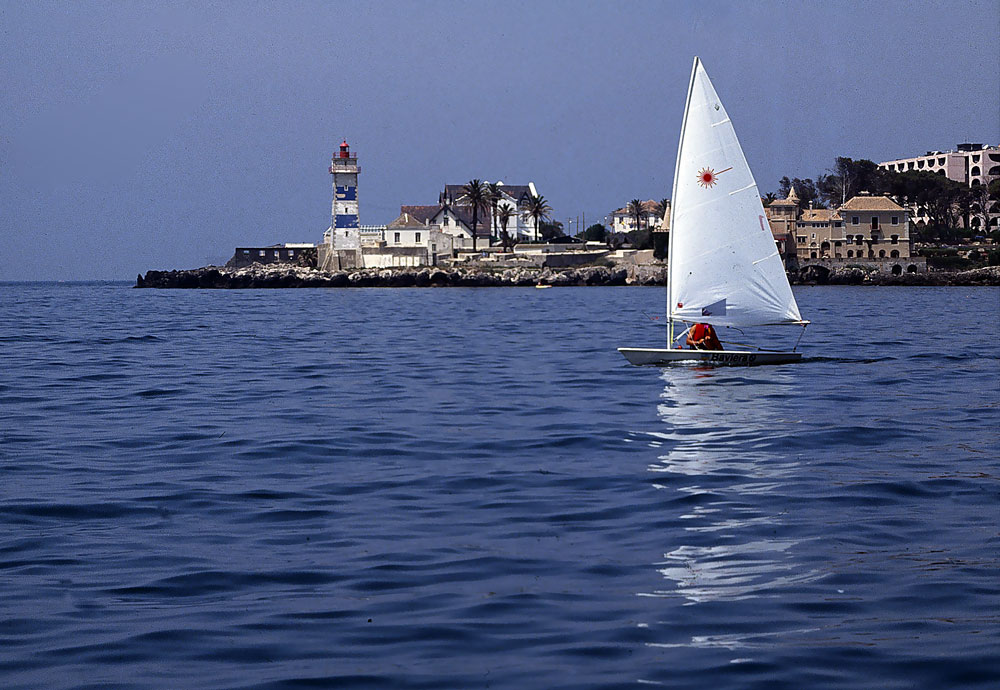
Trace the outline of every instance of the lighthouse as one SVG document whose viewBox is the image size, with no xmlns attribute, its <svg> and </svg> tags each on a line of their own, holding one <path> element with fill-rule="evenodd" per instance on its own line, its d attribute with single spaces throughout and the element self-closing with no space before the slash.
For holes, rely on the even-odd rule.
<svg viewBox="0 0 1000 690">
<path fill-rule="evenodd" d="M 358 192 L 358 175 L 360 171 L 356 155 L 351 152 L 348 143 L 344 139 L 332 159 L 329 171 L 333 177 L 333 194 L 331 232 L 332 245 L 336 248 L 354 248 L 358 247 L 359 219 Z"/>
</svg>

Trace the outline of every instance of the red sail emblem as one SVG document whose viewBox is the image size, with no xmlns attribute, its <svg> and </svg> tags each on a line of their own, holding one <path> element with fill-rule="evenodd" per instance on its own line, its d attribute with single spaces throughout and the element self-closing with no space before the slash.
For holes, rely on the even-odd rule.
<svg viewBox="0 0 1000 690">
<path fill-rule="evenodd" d="M 699 171 L 697 178 L 698 184 L 706 188 L 712 187 L 717 183 L 719 175 L 732 169 L 732 167 L 716 172 L 711 168 L 706 166 L 706 167 Z"/>
</svg>

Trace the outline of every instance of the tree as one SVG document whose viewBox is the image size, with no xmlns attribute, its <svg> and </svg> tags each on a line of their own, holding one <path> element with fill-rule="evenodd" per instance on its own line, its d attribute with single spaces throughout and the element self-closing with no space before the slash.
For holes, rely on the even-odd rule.
<svg viewBox="0 0 1000 690">
<path fill-rule="evenodd" d="M 472 207 L 472 226 L 473 252 L 477 251 L 477 242 L 478 212 L 484 206 L 486 199 L 486 187 L 480 179 L 474 178 L 463 187 L 463 200 Z"/>
<path fill-rule="evenodd" d="M 659 220 L 662 222 L 671 204 L 670 199 L 665 198 L 657 202 L 656 208 Z"/>
<path fill-rule="evenodd" d="M 540 225 L 540 231 L 541 239 L 546 242 L 550 242 L 553 238 L 564 236 L 563 225 L 560 221 L 547 222 L 543 220 Z"/>
<path fill-rule="evenodd" d="M 862 192 L 869 192 L 874 195 L 888 193 L 888 180 L 890 173 L 880 168 L 873 161 L 866 159 L 854 160 L 848 157 L 837 157 L 833 168 L 829 170 L 829 174 L 820 175 L 816 182 L 816 188 L 821 198 L 832 206 L 838 206 Z"/>
<path fill-rule="evenodd" d="M 790 179 L 786 176 L 779 181 L 779 196 L 783 199 L 788 197 L 792 188 L 794 188 L 800 204 L 803 208 L 808 207 L 811 201 L 815 207 L 824 208 L 826 206 L 819 201 L 819 194 L 814 181 L 810 178 L 801 179 L 797 177 Z"/>
<path fill-rule="evenodd" d="M 503 249 L 505 253 L 514 246 L 516 242 L 507 231 L 508 226 L 511 219 L 514 215 L 514 208 L 507 204 L 498 207 L 497 218 L 501 228 L 501 241 Z"/>
<path fill-rule="evenodd" d="M 498 205 L 502 197 L 501 185 L 497 183 L 487 183 L 486 188 L 485 199 L 491 210 L 490 236 L 489 241 L 491 247 L 493 243 L 495 227 L 498 211 Z"/>
<path fill-rule="evenodd" d="M 777 200 L 776 194 L 772 192 L 768 192 L 762 199 L 763 204 L 765 207 L 770 205 L 773 202 Z"/>
<path fill-rule="evenodd" d="M 586 229 L 582 234 L 582 238 L 586 241 L 594 241 L 601 242 L 605 241 L 608 232 L 606 228 L 603 224 L 593 224 Z"/>
<path fill-rule="evenodd" d="M 643 209 L 642 201 L 638 199 L 632 199 L 627 206 L 627 212 L 635 221 L 636 229 L 641 229 L 643 226 L 642 219 L 644 214 Z"/>
<path fill-rule="evenodd" d="M 645 228 L 644 229 L 631 231 L 625 234 L 627 239 L 634 249 L 641 250 L 649 249 L 653 248 L 652 230 Z"/>
<path fill-rule="evenodd" d="M 779 180 L 778 198 L 784 199 L 788 197 L 792 184 L 790 178 L 784 176 Z"/>
<path fill-rule="evenodd" d="M 886 177 L 890 193 L 907 204 L 914 204 L 917 208 L 917 215 L 929 217 L 931 227 L 924 231 L 923 241 L 935 239 L 948 242 L 956 236 L 955 227 L 958 217 L 959 203 L 968 193 L 968 188 L 964 185 L 948 178 L 928 171 L 907 171 L 900 173 Z"/>
<path fill-rule="evenodd" d="M 991 210 L 1000 205 L 1000 178 L 991 181 L 988 186 L 982 184 L 971 187 L 969 195 L 971 206 L 971 211 L 975 217 L 981 220 L 981 229 L 979 234 L 985 235 L 989 232 L 990 214 Z M 1000 208 L 993 212 L 1000 212 Z"/>
<path fill-rule="evenodd" d="M 526 219 L 530 218 L 534 220 L 534 226 L 536 230 L 536 241 L 540 231 L 540 224 L 542 220 L 547 220 L 552 212 L 551 208 L 545 199 L 542 195 L 532 195 L 528 199 L 522 212 Z"/>
</svg>

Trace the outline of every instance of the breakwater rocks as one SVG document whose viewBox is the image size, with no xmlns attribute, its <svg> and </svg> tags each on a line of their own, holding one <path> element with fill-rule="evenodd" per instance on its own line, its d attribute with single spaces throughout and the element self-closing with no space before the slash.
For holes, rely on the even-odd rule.
<svg viewBox="0 0 1000 690">
<path fill-rule="evenodd" d="M 936 271 L 919 273 L 902 273 L 898 275 L 855 267 L 836 268 L 831 270 L 821 266 L 812 266 L 798 272 L 788 272 L 789 279 L 792 284 L 859 285 L 890 286 L 1000 286 L 1000 266 L 992 266 L 957 272 Z"/>
<path fill-rule="evenodd" d="M 526 287 L 538 284 L 564 286 L 664 285 L 665 270 L 662 266 L 584 267 L 557 270 L 528 268 L 491 269 L 483 268 L 392 268 L 326 272 L 313 269 L 285 265 L 277 266 L 253 266 L 241 269 L 212 266 L 190 270 L 150 271 L 137 277 L 136 288 L 202 288 L 206 289 L 356 287 Z"/>
<path fill-rule="evenodd" d="M 242 269 L 211 266 L 191 270 L 151 271 L 137 277 L 136 288 L 202 288 L 206 289 L 346 287 L 526 287 L 535 285 L 574 286 L 665 285 L 665 268 L 659 265 L 607 267 L 599 266 L 562 269 L 512 268 L 391 268 L 327 272 L 309 268 L 284 265 L 266 266 L 255 265 Z M 792 284 L 867 285 L 902 286 L 953 286 L 1000 285 L 1000 267 L 987 267 L 961 272 L 935 272 L 894 275 L 851 268 L 811 273 L 788 273 Z"/>
</svg>

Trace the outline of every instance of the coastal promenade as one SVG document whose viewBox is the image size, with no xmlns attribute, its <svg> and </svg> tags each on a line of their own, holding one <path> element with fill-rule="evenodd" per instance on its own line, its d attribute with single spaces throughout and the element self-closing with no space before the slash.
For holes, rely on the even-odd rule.
<svg viewBox="0 0 1000 690">
<path fill-rule="evenodd" d="M 272 288 L 425 287 L 530 287 L 535 285 L 570 286 L 661 286 L 665 284 L 666 269 L 661 265 L 617 267 L 593 266 L 562 269 L 538 268 L 491 269 L 485 268 L 422 268 L 362 269 L 351 271 L 323 271 L 311 268 L 283 265 L 265 266 L 256 264 L 242 269 L 213 266 L 187 270 L 151 271 L 137 277 L 136 288 L 225 289 Z M 813 276 L 788 273 L 792 284 L 918 286 L 949 286 L 1000 285 L 1000 267 L 988 267 L 959 272 L 933 272 L 895 276 L 852 269 L 836 270 L 826 274 Z"/>
</svg>

